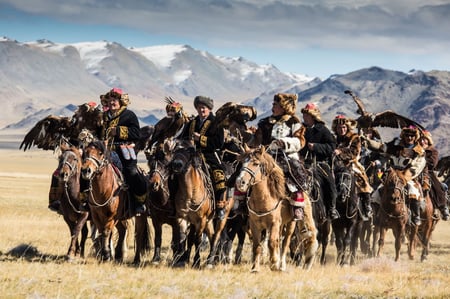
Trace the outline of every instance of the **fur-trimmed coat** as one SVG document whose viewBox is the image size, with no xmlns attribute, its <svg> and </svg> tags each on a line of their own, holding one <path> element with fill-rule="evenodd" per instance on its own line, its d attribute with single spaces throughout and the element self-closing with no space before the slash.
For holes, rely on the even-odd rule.
<svg viewBox="0 0 450 299">
<path fill-rule="evenodd" d="M 361 140 L 358 134 L 350 131 L 345 134 L 346 135 L 336 137 L 337 143 L 336 149 L 337 149 L 341 152 L 336 158 L 342 161 L 344 165 L 353 167 L 354 172 L 357 180 L 356 185 L 359 193 L 371 193 L 373 190 L 369 182 L 367 175 L 363 166 L 359 162 L 362 145 Z"/>
</svg>

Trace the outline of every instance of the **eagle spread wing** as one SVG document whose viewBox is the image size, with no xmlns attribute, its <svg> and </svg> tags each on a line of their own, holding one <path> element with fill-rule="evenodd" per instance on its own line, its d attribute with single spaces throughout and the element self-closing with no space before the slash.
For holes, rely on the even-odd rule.
<svg viewBox="0 0 450 299">
<path fill-rule="evenodd" d="M 46 150 L 54 150 L 59 143 L 61 139 L 64 135 L 69 129 L 71 125 L 71 118 L 49 115 L 43 119 L 36 123 L 36 124 L 25 136 L 19 148 L 25 151 L 33 146 Z"/>
<path fill-rule="evenodd" d="M 76 142 L 81 131 L 86 130 L 90 132 L 94 136 L 99 138 L 103 127 L 103 121 L 102 112 L 95 103 L 91 102 L 85 104 L 79 105 L 73 116 L 69 117 L 50 115 L 39 121 L 35 125 L 25 136 L 19 148 L 25 151 L 33 146 L 46 150 L 55 150 L 56 147 L 59 146 L 63 138 L 70 142 Z"/>
<path fill-rule="evenodd" d="M 398 114 L 390 110 L 389 110 L 379 113 L 374 116 L 372 126 L 375 127 L 379 126 L 380 127 L 402 128 L 412 126 L 414 126 L 418 128 L 422 131 L 426 129 L 421 125 L 418 123 L 404 116 Z"/>
<path fill-rule="evenodd" d="M 423 126 L 416 122 L 391 110 L 387 110 L 376 114 L 370 113 L 366 110 L 360 98 L 354 94 L 351 90 L 345 90 L 344 93 L 351 95 L 356 104 L 358 108 L 357 113 L 361 115 L 357 120 L 356 118 L 358 128 L 362 128 L 365 129 L 375 127 L 381 127 L 402 128 L 412 126 L 418 127 L 422 131 L 426 129 Z"/>
</svg>

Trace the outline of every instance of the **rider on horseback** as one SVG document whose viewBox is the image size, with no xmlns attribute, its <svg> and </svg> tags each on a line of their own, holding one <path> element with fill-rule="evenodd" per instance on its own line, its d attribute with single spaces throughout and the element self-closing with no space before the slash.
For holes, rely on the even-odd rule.
<svg viewBox="0 0 450 299">
<path fill-rule="evenodd" d="M 127 109 L 129 102 L 128 94 L 124 94 L 121 89 L 114 88 L 104 95 L 103 99 L 109 108 L 104 114 L 105 131 L 103 137 L 108 138 L 111 151 L 111 158 L 114 165 L 121 164 L 123 173 L 125 180 L 129 187 L 130 194 L 133 198 L 135 202 L 135 213 L 138 214 L 146 212 L 145 202 L 147 195 L 147 185 L 144 177 L 138 171 L 136 154 L 134 150 L 134 143 L 140 139 L 140 130 L 138 118 L 131 110 Z M 87 210 L 87 201 L 89 193 L 88 184 L 85 180 L 80 180 L 80 197 L 81 205 L 80 209 Z"/>
<path fill-rule="evenodd" d="M 361 200 L 363 204 L 363 214 L 366 221 L 372 216 L 372 210 L 370 202 L 370 195 L 373 190 L 370 184 L 364 168 L 359 162 L 361 150 L 361 140 L 358 134 L 351 131 L 356 127 L 356 121 L 341 115 L 337 115 L 332 123 L 332 131 L 336 134 L 337 146 L 334 152 L 335 157 L 347 167 L 351 167 L 356 177 L 356 186 Z"/>
<path fill-rule="evenodd" d="M 301 149 L 300 154 L 304 160 L 306 168 L 317 168 L 319 176 L 317 179 L 321 181 L 321 186 L 328 193 L 324 197 L 329 216 L 332 221 L 340 217 L 336 209 L 336 201 L 337 193 L 333 175 L 330 168 L 331 160 L 336 144 L 336 140 L 321 118 L 321 114 L 317 106 L 313 103 L 308 103 L 301 111 L 303 115 L 303 124 L 306 129 L 304 136 L 306 142 L 305 146 Z"/>
<path fill-rule="evenodd" d="M 437 149 L 433 146 L 433 142 L 432 138 L 431 133 L 427 131 L 423 131 L 420 140 L 419 139 L 421 145 L 425 150 L 425 155 L 427 163 L 426 169 L 423 173 L 429 180 L 430 190 L 429 194 L 435 208 L 440 210 L 442 215 L 442 220 L 447 221 L 449 218 L 449 210 L 447 206 L 447 200 L 446 193 L 443 188 L 442 184 L 437 177 L 434 171 L 435 167 L 437 166 L 439 153 Z M 426 190 L 424 187 L 424 191 Z"/>
<path fill-rule="evenodd" d="M 205 162 L 210 166 L 210 173 L 213 184 L 215 201 L 216 201 L 216 216 L 221 220 L 223 220 L 225 216 L 226 190 L 225 170 L 217 152 L 223 147 L 224 139 L 224 132 L 223 128 L 218 128 L 215 115 L 211 112 L 214 104 L 212 99 L 204 96 L 196 96 L 194 100 L 194 106 L 198 114 L 194 119 L 190 121 L 181 135 L 181 138 L 187 137 L 195 142 L 196 148 L 200 150 Z"/>
<path fill-rule="evenodd" d="M 420 133 L 417 127 L 413 126 L 402 128 L 400 138 L 395 138 L 391 141 L 387 143 L 380 143 L 370 139 L 366 139 L 370 149 L 380 151 L 390 155 L 393 163 L 393 166 L 402 169 L 408 170 L 407 183 L 408 200 L 412 214 L 412 222 L 416 225 L 421 225 L 420 212 L 421 203 L 424 199 L 421 189 L 421 185 L 418 181 L 419 176 L 425 168 L 426 164 L 424 148 L 419 143 Z M 380 195 L 379 191 L 382 186 L 382 184 L 373 194 L 375 202 Z"/>
<path fill-rule="evenodd" d="M 304 130 L 299 119 L 295 114 L 296 110 L 297 98 L 297 94 L 275 94 L 272 106 L 272 115 L 259 121 L 257 129 L 254 138 L 249 144 L 253 146 L 263 145 L 268 146 L 268 152 L 274 157 L 285 173 L 287 185 L 287 189 L 291 193 L 290 202 L 294 210 L 294 216 L 296 220 L 303 220 L 304 214 L 303 208 L 305 204 L 303 192 L 307 192 L 307 174 L 298 153 L 304 144 L 303 134 Z"/>
</svg>

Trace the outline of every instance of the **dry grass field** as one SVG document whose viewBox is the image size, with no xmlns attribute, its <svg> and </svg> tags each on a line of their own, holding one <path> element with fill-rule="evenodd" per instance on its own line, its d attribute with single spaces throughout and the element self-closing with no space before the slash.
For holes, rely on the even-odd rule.
<svg viewBox="0 0 450 299">
<path fill-rule="evenodd" d="M 7 146 L 0 150 L 0 297 L 5 298 L 233 298 L 447 298 L 450 294 L 450 223 L 441 221 L 434 232 L 428 261 L 422 262 L 418 259 L 410 261 L 407 256 L 405 243 L 402 248 L 400 262 L 394 262 L 392 232 L 388 233 L 384 256 L 380 258 L 364 258 L 360 256 L 355 266 L 342 268 L 334 264 L 336 248 L 329 246 L 326 266 L 316 264 L 307 272 L 290 264 L 286 272 L 273 272 L 265 265 L 258 274 L 250 274 L 250 243 L 246 242 L 242 266 L 220 265 L 211 270 L 173 269 L 164 264 L 157 266 L 149 264 L 152 252 L 146 257 L 143 265 L 137 268 L 131 264 L 133 257 L 133 242 L 131 237 L 128 243 L 129 250 L 126 262 L 122 264 L 106 263 L 99 264 L 92 256 L 78 262 L 68 263 L 64 259 L 69 243 L 69 231 L 62 217 L 47 209 L 48 191 L 51 173 L 58 163 L 53 153 L 35 149 L 25 152 Z M 163 255 L 168 258 L 168 238 L 170 231 L 166 226 Z M 30 247 L 25 255 L 20 256 L 11 251 L 24 245 Z M 88 239 L 87 247 L 91 248 L 92 242 Z"/>
</svg>

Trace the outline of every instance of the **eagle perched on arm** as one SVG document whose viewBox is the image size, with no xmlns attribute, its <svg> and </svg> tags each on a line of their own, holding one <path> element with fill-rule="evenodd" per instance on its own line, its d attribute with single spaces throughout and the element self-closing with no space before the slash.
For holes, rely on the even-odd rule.
<svg viewBox="0 0 450 299">
<path fill-rule="evenodd" d="M 150 139 L 147 143 L 145 150 L 147 157 L 153 154 L 153 147 L 159 145 L 163 145 L 165 140 L 170 138 L 177 137 L 182 131 L 184 127 L 189 121 L 190 119 L 183 109 L 182 103 L 177 102 L 170 97 L 165 97 L 166 106 L 166 110 L 167 116 L 158 121 L 154 126 L 154 130 Z"/>
<path fill-rule="evenodd" d="M 95 102 L 90 102 L 78 106 L 72 117 L 66 117 L 50 115 L 37 122 L 25 136 L 19 148 L 25 151 L 33 146 L 45 150 L 54 150 L 59 146 L 62 141 L 67 141 L 75 145 L 79 143 L 78 136 L 84 129 L 98 138 L 102 132 L 103 124 L 102 112 Z"/>
<path fill-rule="evenodd" d="M 245 105 L 239 104 L 232 102 L 227 102 L 219 108 L 216 112 L 216 120 L 219 127 L 222 127 L 228 130 L 232 136 L 238 137 L 239 134 L 243 142 L 247 142 L 250 138 L 252 133 L 247 130 L 247 122 L 256 119 L 257 115 L 256 109 L 252 106 Z"/>
<path fill-rule="evenodd" d="M 345 90 L 344 93 L 351 96 L 358 107 L 357 112 L 361 116 L 356 119 L 357 125 L 358 130 L 371 128 L 376 127 L 382 127 L 401 128 L 413 126 L 418 128 L 422 131 L 426 129 L 423 126 L 416 122 L 391 110 L 387 110 L 376 114 L 371 113 L 366 110 L 360 98 L 354 94 L 351 90 Z"/>
</svg>

